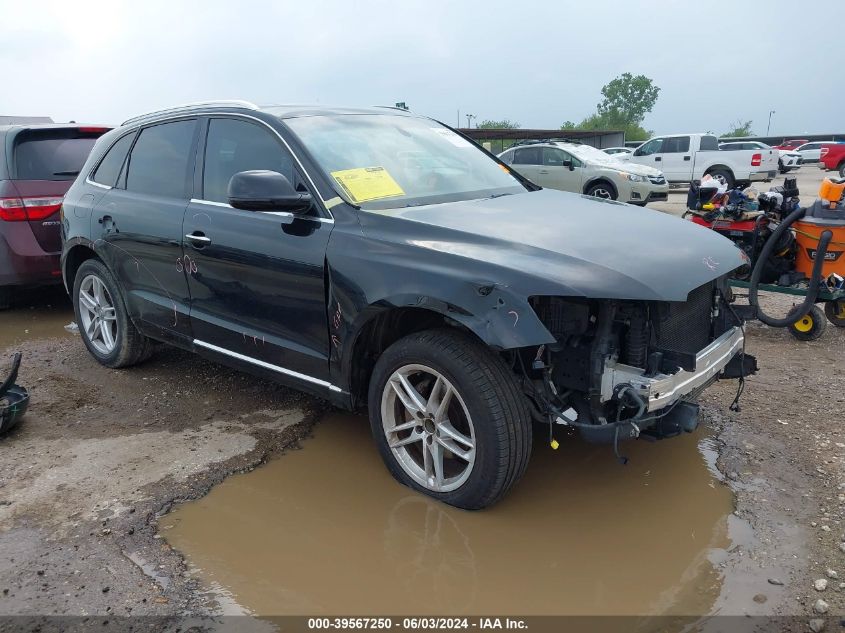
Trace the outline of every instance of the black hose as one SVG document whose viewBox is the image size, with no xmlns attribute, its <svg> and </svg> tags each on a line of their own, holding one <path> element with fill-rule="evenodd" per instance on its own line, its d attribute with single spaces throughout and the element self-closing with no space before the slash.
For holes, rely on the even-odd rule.
<svg viewBox="0 0 845 633">
<path fill-rule="evenodd" d="M 776 318 L 766 315 L 759 306 L 758 295 L 758 288 L 763 268 L 768 258 L 778 243 L 781 235 L 796 221 L 804 217 L 806 210 L 802 208 L 794 211 L 772 232 L 762 249 L 754 266 L 749 284 L 749 303 L 756 309 L 757 317 L 760 321 L 772 327 L 784 327 L 792 325 L 804 317 L 811 309 L 815 302 L 818 292 L 826 250 L 834 234 L 829 230 L 825 230 L 821 235 L 815 258 L 807 294 L 803 302 L 785 317 L 781 318 Z"/>
</svg>

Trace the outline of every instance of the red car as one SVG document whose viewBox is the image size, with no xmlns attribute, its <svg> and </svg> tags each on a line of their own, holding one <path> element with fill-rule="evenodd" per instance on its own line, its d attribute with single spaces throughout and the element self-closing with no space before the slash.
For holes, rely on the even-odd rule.
<svg viewBox="0 0 845 633">
<path fill-rule="evenodd" d="M 802 145 L 809 142 L 807 139 L 793 139 L 791 140 L 786 140 L 779 145 L 773 147 L 776 149 L 783 150 L 793 150 Z"/>
<path fill-rule="evenodd" d="M 61 283 L 59 260 L 61 249 L 60 218 L 59 212 L 63 197 L 79 173 L 97 138 L 110 129 L 106 127 L 90 127 L 66 124 L 28 125 L 0 125 L 0 309 L 8 308 L 16 287 Z"/>
<path fill-rule="evenodd" d="M 820 157 L 820 167 L 826 170 L 834 170 L 838 171 L 841 177 L 845 178 L 845 143 L 830 143 L 822 146 Z"/>
</svg>

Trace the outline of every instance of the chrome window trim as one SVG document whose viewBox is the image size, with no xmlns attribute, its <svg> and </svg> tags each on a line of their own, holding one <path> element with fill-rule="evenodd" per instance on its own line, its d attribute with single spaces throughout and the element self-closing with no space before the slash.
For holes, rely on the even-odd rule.
<svg viewBox="0 0 845 633">
<path fill-rule="evenodd" d="M 323 380 L 251 357 L 208 343 L 198 339 L 193 340 L 194 345 L 241 360 L 272 371 L 286 375 L 320 386 L 324 387 L 334 392 L 342 392 L 342 389 L 334 385 L 327 381 Z"/>
<path fill-rule="evenodd" d="M 300 170 L 305 176 L 312 190 L 323 206 L 330 219 L 334 221 L 334 216 L 329 210 L 326 200 L 322 198 L 315 184 L 313 179 L 289 144 L 279 132 L 263 120 L 253 116 L 238 112 L 197 110 L 199 111 L 188 112 L 171 115 L 164 115 L 158 118 L 153 117 L 149 120 L 134 122 L 126 127 L 130 130 L 135 130 L 145 127 L 178 120 L 196 118 L 203 116 L 223 118 L 230 117 L 242 118 L 254 121 L 271 131 L 282 143 L 293 158 Z"/>
<path fill-rule="evenodd" d="M 256 211 L 259 213 L 283 217 L 298 218 L 306 220 L 315 221 L 328 224 L 334 224 L 334 219 L 311 216 L 298 215 L 290 212 L 278 211 Z M 202 204 L 236 210 L 230 204 L 207 200 L 194 198 L 190 199 L 190 203 Z"/>
<path fill-rule="evenodd" d="M 113 187 L 99 183 L 96 182 L 91 179 L 90 176 L 86 176 L 84 183 L 85 181 L 85 183 L 90 185 L 107 190 L 111 190 Z"/>
</svg>

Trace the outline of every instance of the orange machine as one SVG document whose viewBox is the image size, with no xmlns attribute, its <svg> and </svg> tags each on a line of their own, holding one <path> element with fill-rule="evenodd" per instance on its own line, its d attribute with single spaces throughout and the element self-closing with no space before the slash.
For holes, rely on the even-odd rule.
<svg viewBox="0 0 845 633">
<path fill-rule="evenodd" d="M 845 182 L 834 182 L 826 178 L 820 187 L 819 194 L 820 200 L 808 208 L 805 216 L 792 224 L 798 247 L 795 265 L 795 270 L 804 274 L 807 278 L 811 277 L 812 270 L 820 236 L 823 231 L 830 230 L 833 236 L 827 250 L 822 270 L 822 278 L 826 277 L 833 273 L 845 277 L 845 205 L 841 202 L 845 186 Z"/>
</svg>

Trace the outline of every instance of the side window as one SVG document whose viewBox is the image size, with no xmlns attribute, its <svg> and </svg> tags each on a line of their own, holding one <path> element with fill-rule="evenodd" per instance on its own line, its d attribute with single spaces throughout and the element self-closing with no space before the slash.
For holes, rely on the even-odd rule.
<svg viewBox="0 0 845 633">
<path fill-rule="evenodd" d="M 509 165 L 513 164 L 514 155 L 514 151 L 509 151 L 504 153 L 499 157 L 502 162 Z"/>
<path fill-rule="evenodd" d="M 709 135 L 701 136 L 699 149 L 705 151 L 714 151 L 718 150 L 718 140 L 715 136 Z M 681 149 L 678 151 L 685 152 L 689 151 L 690 143 L 690 137 L 678 137 L 677 140 L 681 141 Z M 750 144 L 746 143 L 746 148 Z"/>
<path fill-rule="evenodd" d="M 542 148 L 543 164 L 545 166 L 549 166 L 562 167 L 565 160 L 570 157 L 563 151 L 559 149 L 546 147 L 548 148 Z"/>
<path fill-rule="evenodd" d="M 122 137 L 112 145 L 103 158 L 91 178 L 94 182 L 112 187 L 115 185 L 135 135 L 133 132 Z"/>
<path fill-rule="evenodd" d="M 663 152 L 662 147 L 665 139 L 660 138 L 656 138 L 647 142 L 635 151 L 635 155 L 640 156 L 645 156 Z"/>
<path fill-rule="evenodd" d="M 541 165 L 541 148 L 533 147 L 528 147 L 526 148 L 519 148 L 514 151 L 514 158 L 513 165 Z"/>
<path fill-rule="evenodd" d="M 203 175 L 203 199 L 218 202 L 228 202 L 228 185 L 232 176 L 239 172 L 253 170 L 271 170 L 285 175 L 291 183 L 297 186 L 292 159 L 275 137 L 267 130 L 253 123 L 235 119 L 212 119 L 209 123 L 206 145 Z"/>
<path fill-rule="evenodd" d="M 689 151 L 690 141 L 690 137 L 687 136 L 683 137 L 672 137 L 665 139 L 663 147 L 663 153 L 680 153 Z M 702 137 L 702 140 L 708 137 Z"/>
<path fill-rule="evenodd" d="M 143 129 L 129 157 L 126 190 L 177 198 L 187 197 L 186 185 L 196 121 L 188 120 L 161 124 Z"/>
</svg>

